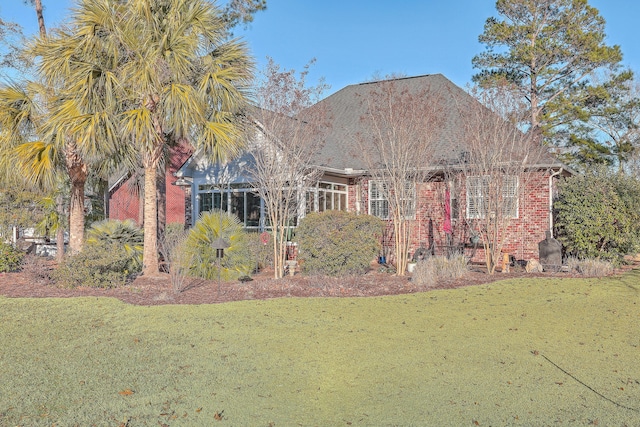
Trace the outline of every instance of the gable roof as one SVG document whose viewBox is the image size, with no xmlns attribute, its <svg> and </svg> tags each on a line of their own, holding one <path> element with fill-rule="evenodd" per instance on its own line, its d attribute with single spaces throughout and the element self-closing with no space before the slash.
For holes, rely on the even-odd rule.
<svg viewBox="0 0 640 427">
<path fill-rule="evenodd" d="M 367 114 L 366 98 L 380 85 L 388 81 L 380 81 L 350 85 L 329 96 L 311 108 L 321 107 L 326 109 L 333 125 L 324 136 L 324 144 L 317 158 L 317 166 L 339 170 L 350 169 L 366 169 L 367 165 L 363 157 L 359 153 L 361 149 L 357 141 L 359 135 L 366 135 L 366 123 L 361 119 Z M 425 102 L 438 102 L 436 108 L 443 114 L 439 126 L 435 129 L 435 151 L 457 156 L 463 139 L 462 124 L 459 112 L 462 104 L 478 102 L 441 74 L 436 74 L 394 79 L 393 83 L 398 92 L 406 90 L 410 93 L 426 95 Z"/>
<path fill-rule="evenodd" d="M 315 163 L 318 167 L 335 171 L 366 170 L 368 166 L 361 152 L 361 145 L 358 141 L 359 135 L 367 135 L 367 122 L 361 119 L 367 114 L 366 98 L 380 86 L 390 81 L 375 81 L 347 86 L 321 101 L 311 108 L 325 108 L 333 126 L 323 135 L 324 143 Z M 465 151 L 466 140 L 465 136 L 464 111 L 479 106 L 480 102 L 441 74 L 433 74 L 411 77 L 393 79 L 394 88 L 399 92 L 404 91 L 425 96 L 424 101 L 435 103 L 434 110 L 439 112 L 441 118 L 433 129 L 435 161 L 439 163 L 455 164 L 461 160 Z M 537 167 L 567 167 L 552 156 L 546 156 Z"/>
<path fill-rule="evenodd" d="M 341 175 L 352 175 L 365 174 L 369 166 L 361 152 L 362 148 L 358 140 L 362 135 L 367 135 L 367 122 L 363 119 L 367 114 L 366 98 L 390 80 L 386 80 L 349 85 L 329 96 L 308 109 L 323 109 L 323 115 L 331 121 L 331 126 L 322 134 L 321 148 L 313 162 L 316 167 Z M 479 106 L 480 102 L 441 74 L 434 74 L 392 79 L 394 88 L 399 93 L 404 91 L 425 96 L 424 102 L 436 103 L 434 108 L 441 116 L 437 126 L 433 128 L 434 135 L 435 168 L 440 164 L 454 165 L 462 160 L 466 145 L 464 117 L 464 111 Z M 267 123 L 261 123 L 260 118 L 264 118 L 268 123 L 275 113 L 253 106 L 246 114 L 262 133 L 270 133 Z M 561 168 L 570 171 L 567 167 L 550 154 L 533 166 L 544 168 Z M 178 171 L 177 176 L 182 176 L 193 160 L 192 158 Z M 282 136 L 273 134 L 277 138 Z"/>
</svg>

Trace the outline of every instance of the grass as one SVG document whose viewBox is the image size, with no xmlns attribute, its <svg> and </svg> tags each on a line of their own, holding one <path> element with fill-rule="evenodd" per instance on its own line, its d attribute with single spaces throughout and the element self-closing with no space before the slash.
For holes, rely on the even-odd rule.
<svg viewBox="0 0 640 427">
<path fill-rule="evenodd" d="M 640 270 L 618 277 L 602 279 L 535 279 L 503 281 L 488 285 L 391 297 L 348 299 L 286 299 L 238 302 L 214 305 L 136 307 L 106 298 L 44 299 L 0 299 L 0 426 L 329 426 L 373 426 L 640 425 Z"/>
</svg>

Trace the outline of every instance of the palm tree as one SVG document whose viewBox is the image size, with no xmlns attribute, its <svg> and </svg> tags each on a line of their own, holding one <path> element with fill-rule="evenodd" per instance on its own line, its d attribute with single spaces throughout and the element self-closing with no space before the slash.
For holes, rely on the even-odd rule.
<svg viewBox="0 0 640 427">
<path fill-rule="evenodd" d="M 132 0 L 126 3 L 116 0 L 83 1 L 79 4 L 75 18 L 82 18 L 79 34 L 86 34 L 98 32 L 104 35 L 104 51 L 118 58 L 116 72 L 117 84 L 113 85 L 115 97 L 122 108 L 122 138 L 135 146 L 140 154 L 145 175 L 144 190 L 144 275 L 158 275 L 157 214 L 156 177 L 163 155 L 171 141 L 186 141 L 214 159 L 224 159 L 239 153 L 242 132 L 239 115 L 247 100 L 247 89 L 251 79 L 253 66 L 243 42 L 225 39 L 226 25 L 218 10 L 206 0 Z"/>
<path fill-rule="evenodd" d="M 0 89 L 0 102 L 4 107 L 0 113 L 7 120 L 3 130 L 13 145 L 17 145 L 14 152 L 21 167 L 21 173 L 31 181 L 49 188 L 59 175 L 66 175 L 71 187 L 69 206 L 69 245 L 73 254 L 81 251 L 83 245 L 85 220 L 84 215 L 85 185 L 91 173 L 96 173 L 98 166 L 107 164 L 106 160 L 113 162 L 116 153 L 127 147 L 117 145 L 118 140 L 111 114 L 115 105 L 109 71 L 114 67 L 110 57 L 94 47 L 101 46 L 99 38 L 88 39 L 77 37 L 73 28 L 55 30 L 49 37 L 40 37 L 28 52 L 40 58 L 36 72 L 41 82 L 12 83 Z M 3 147 L 5 154 L 10 145 Z"/>
<path fill-rule="evenodd" d="M 71 187 L 69 214 L 69 245 L 72 252 L 79 252 L 82 248 L 84 229 L 84 187 L 89 171 L 86 163 L 75 141 L 65 134 L 66 123 L 56 116 L 53 108 L 57 99 L 49 88 L 32 82 L 24 84 L 13 83 L 0 88 L 0 121 L 3 133 L 2 155 L 3 163 L 2 170 L 21 175 L 28 183 L 37 185 L 45 190 L 54 191 L 59 187 L 61 177 L 66 176 L 69 180 Z"/>
<path fill-rule="evenodd" d="M 70 180 L 71 188 L 69 218 L 70 249 L 75 253 L 83 248 L 85 220 L 84 212 L 85 184 L 91 176 L 104 179 L 116 168 L 130 166 L 134 161 L 133 146 L 124 143 L 118 128 L 119 101 L 114 86 L 118 84 L 115 73 L 120 59 L 119 53 L 108 49 L 119 47 L 109 40 L 107 31 L 96 31 L 101 27 L 92 20 L 100 9 L 92 10 L 85 8 L 84 12 L 77 10 L 69 26 L 56 29 L 47 37 L 40 37 L 31 50 L 34 55 L 39 57 L 38 71 L 49 94 L 47 101 L 48 116 L 43 122 L 41 132 L 50 143 L 40 147 L 40 151 L 50 147 L 50 152 L 57 152 Z M 108 19 L 100 24 L 111 29 L 115 24 L 117 17 L 102 13 Z M 34 146 L 30 157 L 40 159 L 47 158 Z"/>
<path fill-rule="evenodd" d="M 77 6 L 68 28 L 55 31 L 52 36 L 40 39 L 34 52 L 41 57 L 40 72 L 59 95 L 52 104 L 52 113 L 47 134 L 63 148 L 70 177 L 80 180 L 88 164 L 97 164 L 109 157 L 126 152 L 131 160 L 134 151 L 144 168 L 144 275 L 158 275 L 157 215 L 156 176 L 167 147 L 173 141 L 189 142 L 193 147 L 217 160 L 236 155 L 240 150 L 242 130 L 239 115 L 245 105 L 253 66 L 243 43 L 225 38 L 226 24 L 215 7 L 206 0 L 82 0 Z M 85 169 L 78 167 L 84 161 Z"/>
</svg>

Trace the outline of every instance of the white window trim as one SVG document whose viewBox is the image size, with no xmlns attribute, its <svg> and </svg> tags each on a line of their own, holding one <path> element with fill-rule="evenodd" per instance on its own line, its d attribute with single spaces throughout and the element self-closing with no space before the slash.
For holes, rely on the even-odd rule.
<svg viewBox="0 0 640 427">
<path fill-rule="evenodd" d="M 382 181 L 374 180 L 370 180 L 368 184 L 368 211 L 370 215 L 375 216 L 381 219 L 385 220 L 389 220 L 389 206 L 388 201 L 385 197 L 382 191 L 376 189 L 377 196 L 374 200 L 374 196 L 373 191 L 375 186 L 385 186 L 385 183 Z M 386 215 L 381 215 L 381 211 L 374 212 L 374 206 L 373 202 L 380 203 L 378 210 L 385 206 L 386 206 Z"/>
<path fill-rule="evenodd" d="M 368 191 L 368 210 L 369 214 L 385 220 L 391 219 L 389 205 L 388 201 L 384 194 L 384 191 L 378 191 L 378 197 L 374 198 L 372 192 L 373 187 L 379 185 L 385 186 L 386 182 L 379 180 L 369 180 Z M 416 213 L 416 200 L 417 192 L 415 183 L 407 180 L 407 187 L 412 186 L 411 205 L 411 213 L 404 219 L 411 220 L 415 219 Z M 379 202 L 384 205 L 386 204 L 386 216 L 382 216 L 374 212 L 373 202 Z"/>
<path fill-rule="evenodd" d="M 472 198 L 475 197 L 477 201 L 474 205 L 480 205 L 479 200 L 483 200 L 485 197 L 481 194 L 471 195 L 472 184 L 476 190 L 480 185 L 480 178 L 488 179 L 492 178 L 488 175 L 478 176 L 469 176 L 466 180 L 466 219 L 485 219 L 484 210 L 482 207 L 478 208 L 472 208 Z M 510 218 L 515 219 L 519 218 L 519 205 L 518 188 L 520 184 L 519 181 L 518 176 L 514 175 L 502 175 L 503 185 L 501 185 L 503 201 L 509 198 L 511 199 L 515 199 L 515 211 L 513 215 L 505 214 Z M 505 182 L 509 179 L 509 183 Z"/>
</svg>

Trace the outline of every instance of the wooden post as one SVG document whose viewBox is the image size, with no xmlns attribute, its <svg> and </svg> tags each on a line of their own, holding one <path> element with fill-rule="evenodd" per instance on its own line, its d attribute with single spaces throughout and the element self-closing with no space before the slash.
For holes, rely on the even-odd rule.
<svg viewBox="0 0 640 427">
<path fill-rule="evenodd" d="M 502 273 L 508 273 L 510 270 L 509 254 L 507 253 L 503 253 L 502 268 Z"/>
</svg>

